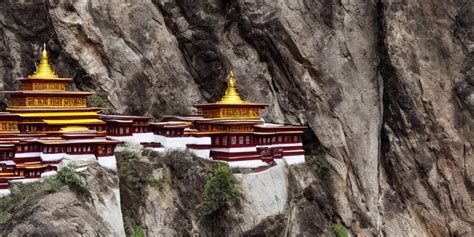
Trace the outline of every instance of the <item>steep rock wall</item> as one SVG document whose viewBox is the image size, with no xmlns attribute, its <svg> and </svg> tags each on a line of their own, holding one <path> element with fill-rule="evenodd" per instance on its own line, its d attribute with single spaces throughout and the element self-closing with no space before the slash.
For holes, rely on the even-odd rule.
<svg viewBox="0 0 474 237">
<path fill-rule="evenodd" d="M 109 236 L 125 236 L 121 207 L 120 205 L 119 180 L 116 173 L 105 169 L 96 163 L 93 162 L 88 164 L 87 168 L 83 171 L 87 181 L 88 189 L 88 193 L 79 193 L 64 186 L 57 192 L 48 194 L 39 192 L 39 195 L 34 195 L 13 204 L 10 217 L 0 225 L 0 234 L 7 236 Z M 28 193 L 23 195 L 32 195 Z"/>
<path fill-rule="evenodd" d="M 128 3 L 124 1 L 104 2 L 83 0 L 77 1 L 47 1 L 33 0 L 24 2 L 4 1 L 0 3 L 0 43 L 0 75 L 5 89 L 15 88 L 14 78 L 31 73 L 42 43 L 47 42 L 55 68 L 62 75 L 73 76 L 81 89 L 98 91 L 117 112 L 152 115 L 158 117 L 165 114 L 188 112 L 196 101 L 215 101 L 224 91 L 226 70 L 233 69 L 238 79 L 238 87 L 245 99 L 272 104 L 264 115 L 271 121 L 304 124 L 310 127 L 310 145 L 315 145 L 330 165 L 332 174 L 330 193 L 335 201 L 334 208 L 336 215 L 355 233 L 363 235 L 393 235 L 438 236 L 472 234 L 473 216 L 473 104 L 472 49 L 473 6 L 470 0 L 428 1 L 421 0 L 371 1 L 306 1 L 274 0 L 254 1 L 185 1 L 159 0 Z"/>
</svg>

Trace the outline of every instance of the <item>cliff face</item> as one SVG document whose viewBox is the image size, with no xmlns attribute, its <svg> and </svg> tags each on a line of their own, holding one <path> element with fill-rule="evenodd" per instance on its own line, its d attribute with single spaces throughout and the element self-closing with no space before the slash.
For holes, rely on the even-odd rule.
<svg viewBox="0 0 474 237">
<path fill-rule="evenodd" d="M 15 88 L 14 78 L 30 74 L 43 42 L 47 42 L 53 64 L 59 74 L 74 77 L 78 88 L 98 91 L 103 103 L 119 113 L 148 114 L 158 117 L 165 114 L 189 112 L 193 103 L 216 100 L 224 91 L 226 71 L 232 69 L 238 79 L 238 88 L 245 99 L 272 104 L 264 116 L 271 121 L 309 125 L 308 144 L 329 163 L 331 179 L 326 191 L 335 202 L 330 208 L 334 213 L 331 218 L 339 219 L 354 233 L 362 235 L 413 236 L 468 236 L 473 234 L 474 212 L 474 155 L 472 150 L 474 121 L 473 36 L 474 18 L 472 0 L 429 1 L 417 0 L 296 1 L 286 0 L 184 1 L 163 0 L 124 2 L 30 0 L 32 1 L 0 1 L 0 77 L 5 89 Z M 311 213 L 302 213 L 301 222 Z"/>
<path fill-rule="evenodd" d="M 88 186 L 87 192 L 79 192 L 72 190 L 67 186 L 63 186 L 55 190 L 48 188 L 48 180 L 44 183 L 31 184 L 20 189 L 22 192 L 15 196 L 17 200 L 11 200 L 7 210 L 0 210 L 2 215 L 2 221 L 0 223 L 0 233 L 4 236 L 124 236 L 124 232 L 120 202 L 119 187 L 119 180 L 117 174 L 114 172 L 106 170 L 96 163 L 91 163 L 81 172 L 85 175 Z"/>
</svg>

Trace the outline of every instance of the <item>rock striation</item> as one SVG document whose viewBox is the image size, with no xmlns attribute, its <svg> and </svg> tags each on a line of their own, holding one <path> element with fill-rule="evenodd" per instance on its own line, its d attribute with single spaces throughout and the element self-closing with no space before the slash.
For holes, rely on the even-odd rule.
<svg viewBox="0 0 474 237">
<path fill-rule="evenodd" d="M 158 116 L 189 112 L 195 102 L 215 101 L 224 89 L 226 71 L 232 68 L 239 81 L 238 88 L 244 99 L 269 103 L 267 119 L 276 122 L 308 125 L 308 153 L 316 153 L 327 161 L 331 176 L 328 192 L 332 214 L 321 217 L 326 225 L 341 221 L 352 233 L 363 236 L 471 236 L 474 232 L 474 152 L 474 113 L 473 44 L 474 8 L 471 0 L 428 1 L 422 0 L 363 0 L 345 1 L 328 0 L 316 1 L 269 0 L 197 1 L 154 0 L 136 2 L 83 0 L 73 1 L 35 0 L 18 2 L 9 0 L 0 2 L 0 79 L 5 89 L 15 89 L 14 78 L 29 74 L 43 42 L 47 42 L 54 67 L 60 75 L 71 75 L 80 89 L 97 91 L 102 103 L 117 112 Z M 297 221 L 305 221 L 311 211 L 304 210 Z M 263 222 L 268 224 L 283 221 L 276 217 Z"/>
</svg>

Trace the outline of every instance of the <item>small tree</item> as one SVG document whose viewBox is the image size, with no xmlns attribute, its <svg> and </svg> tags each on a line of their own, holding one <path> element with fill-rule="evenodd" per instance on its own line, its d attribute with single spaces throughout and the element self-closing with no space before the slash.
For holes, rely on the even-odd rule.
<svg viewBox="0 0 474 237">
<path fill-rule="evenodd" d="M 219 211 L 229 206 L 238 202 L 240 194 L 232 181 L 231 175 L 231 171 L 227 165 L 220 165 L 216 170 L 213 175 L 206 183 L 204 189 L 204 201 L 202 205 L 202 211 L 203 215 L 209 215 L 214 214 Z"/>
</svg>

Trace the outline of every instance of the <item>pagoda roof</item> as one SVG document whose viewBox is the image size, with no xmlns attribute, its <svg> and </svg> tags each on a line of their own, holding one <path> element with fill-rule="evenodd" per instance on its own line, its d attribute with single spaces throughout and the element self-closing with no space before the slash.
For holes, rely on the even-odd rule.
<svg viewBox="0 0 474 237">
<path fill-rule="evenodd" d="M 0 93 L 8 94 L 21 95 L 49 95 L 60 96 L 79 95 L 86 95 L 86 96 L 94 94 L 94 92 L 74 91 L 59 91 L 61 90 L 56 91 L 36 90 L 24 90 L 22 91 L 0 91 Z"/>
<path fill-rule="evenodd" d="M 205 119 L 203 120 L 199 120 L 198 123 L 202 123 L 217 124 L 253 124 L 260 123 L 263 121 L 259 119 Z"/>
<path fill-rule="evenodd" d="M 115 119 L 111 120 L 105 119 L 107 122 L 112 123 L 128 124 L 133 124 L 133 120 L 119 120 Z"/>
<path fill-rule="evenodd" d="M 251 107 L 262 108 L 262 109 L 268 106 L 268 104 L 262 103 L 254 103 L 249 102 L 245 103 L 233 103 L 235 104 L 227 103 L 214 103 L 200 104 L 194 105 L 194 107 L 199 108 L 212 108 L 231 107 Z"/>
<path fill-rule="evenodd" d="M 86 116 L 99 116 L 96 111 L 86 112 L 81 111 L 77 112 L 48 112 L 28 113 L 24 113 L 18 114 L 22 117 L 27 117 L 31 118 L 38 117 L 44 118 L 45 117 L 67 117 Z"/>
<path fill-rule="evenodd" d="M 39 140 L 38 142 L 42 144 L 49 145 L 53 145 L 72 144 L 98 144 L 96 143 L 103 144 L 116 144 L 121 142 L 116 140 L 100 139 L 79 139 L 71 140 L 57 139 L 55 140 Z"/>
<path fill-rule="evenodd" d="M 267 129 L 284 129 L 288 128 L 295 129 L 303 129 L 307 127 L 305 126 L 299 125 L 281 124 L 268 123 L 265 123 L 261 124 L 255 125 L 255 127 Z"/>
<path fill-rule="evenodd" d="M 37 112 L 40 113 L 49 112 L 53 112 L 72 111 L 100 111 L 103 109 L 101 108 L 95 107 L 91 107 L 71 108 L 64 107 L 52 108 L 14 108 L 10 107 L 5 109 L 9 112 L 7 112 L 5 113 L 12 112 L 20 113 L 29 112 L 33 113 Z"/>
<path fill-rule="evenodd" d="M 152 119 L 151 117 L 147 116 L 140 116 L 122 115 L 100 115 L 100 118 L 103 119 L 120 120 L 148 120 Z"/>
<path fill-rule="evenodd" d="M 49 125 L 66 125 L 85 124 L 104 124 L 105 122 L 99 119 L 43 119 L 43 121 Z"/>
<path fill-rule="evenodd" d="M 170 121 L 168 122 L 163 122 L 151 123 L 150 125 L 155 127 L 170 128 L 186 128 L 190 126 L 191 125 L 185 122 L 174 121 Z"/>
<path fill-rule="evenodd" d="M 184 121 L 191 122 L 201 120 L 206 120 L 200 115 L 186 115 L 184 116 L 164 116 L 162 121 L 164 122 L 169 121 L 176 121 L 176 120 L 180 121 Z"/>
<path fill-rule="evenodd" d="M 4 118 L 6 117 L 10 117 L 15 118 L 19 117 L 19 114 L 12 113 L 8 112 L 0 112 L 0 117 Z"/>
<path fill-rule="evenodd" d="M 42 82 L 69 82 L 73 81 L 73 78 L 17 78 L 18 81 L 25 81 Z"/>
</svg>

